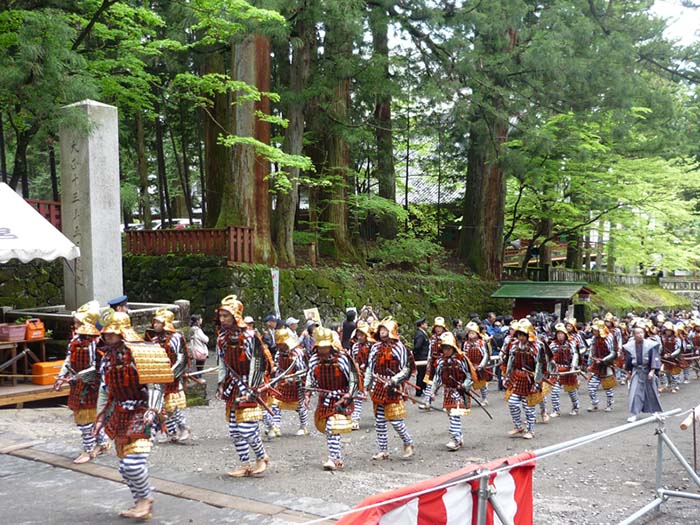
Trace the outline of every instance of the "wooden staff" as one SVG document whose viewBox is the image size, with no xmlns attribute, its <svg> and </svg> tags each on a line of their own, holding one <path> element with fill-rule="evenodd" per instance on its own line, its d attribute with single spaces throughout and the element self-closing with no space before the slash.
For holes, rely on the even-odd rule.
<svg viewBox="0 0 700 525">
<path fill-rule="evenodd" d="M 542 381 L 547 383 L 551 385 L 552 386 L 556 386 L 556 383 L 552 381 L 547 378 L 543 377 L 542 380 Z M 535 377 L 535 373 L 529 370 L 526 370 L 526 371 L 530 376 L 534 378 Z"/>
<path fill-rule="evenodd" d="M 457 390 L 472 399 L 487 415 L 492 421 L 493 418 L 489 411 L 485 407 L 479 400 L 480 396 L 472 395 L 473 389 L 471 392 L 459 388 L 461 385 L 459 383 L 453 376 L 449 376 L 449 379 L 458 385 Z"/>
<path fill-rule="evenodd" d="M 693 423 L 694 416 L 696 421 L 700 421 L 700 405 L 699 405 L 681 422 L 680 427 L 683 430 L 687 430 Z"/>
</svg>

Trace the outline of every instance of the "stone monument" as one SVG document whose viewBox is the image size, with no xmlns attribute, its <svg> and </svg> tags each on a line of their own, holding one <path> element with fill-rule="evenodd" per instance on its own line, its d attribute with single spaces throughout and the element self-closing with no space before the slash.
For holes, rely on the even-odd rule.
<svg viewBox="0 0 700 525">
<path fill-rule="evenodd" d="M 63 125 L 59 131 L 61 162 L 62 202 L 62 232 L 80 248 L 82 256 L 64 267 L 64 292 L 66 309 L 70 311 L 90 300 L 98 300 L 102 306 L 110 299 L 123 294 L 122 253 L 120 222 L 120 207 L 118 124 L 117 108 L 91 100 L 86 100 L 63 107 L 62 111 L 80 112 L 89 123 L 82 130 Z"/>
</svg>

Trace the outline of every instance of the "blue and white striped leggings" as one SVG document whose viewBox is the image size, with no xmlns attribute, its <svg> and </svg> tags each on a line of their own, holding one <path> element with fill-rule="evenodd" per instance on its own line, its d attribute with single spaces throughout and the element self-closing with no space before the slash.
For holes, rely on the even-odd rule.
<svg viewBox="0 0 700 525">
<path fill-rule="evenodd" d="M 601 377 L 594 373 L 588 383 L 588 387 L 589 395 L 591 402 L 594 407 L 598 406 L 599 402 L 597 390 L 601 383 Z M 605 390 L 607 401 L 607 406 L 611 407 L 614 402 L 614 388 L 610 388 Z"/>
<path fill-rule="evenodd" d="M 551 396 L 553 409 L 555 413 L 559 414 L 561 410 L 560 396 L 563 389 L 561 385 L 558 382 L 553 388 L 551 392 Z M 579 398 L 578 391 L 575 389 L 568 392 L 572 405 L 573 410 L 579 410 Z"/>
<path fill-rule="evenodd" d="M 516 394 L 511 394 L 508 403 L 510 412 L 515 428 L 519 429 L 523 428 L 521 416 L 521 406 L 525 413 L 528 432 L 533 432 L 534 430 L 536 415 L 535 407 L 528 406 L 527 401 L 527 397 Z"/>
<path fill-rule="evenodd" d="M 167 434 L 170 436 L 177 434 L 178 429 L 182 429 L 186 427 L 186 419 L 184 413 L 180 408 L 176 408 L 175 410 L 167 414 L 166 425 Z"/>
<path fill-rule="evenodd" d="M 456 443 L 462 442 L 462 422 L 460 416 L 456 416 L 448 415 L 449 423 L 449 433 L 450 437 L 454 439 Z"/>
<path fill-rule="evenodd" d="M 358 396 L 354 400 L 354 408 L 351 417 L 352 421 L 358 421 L 361 419 L 361 415 L 363 406 L 364 399 Z"/>
<path fill-rule="evenodd" d="M 308 411 L 304 405 L 301 399 L 296 410 L 299 418 L 299 425 L 301 429 L 306 429 L 308 425 Z M 270 407 L 274 415 L 272 418 L 272 426 L 280 428 L 281 424 L 282 414 L 282 410 L 278 406 L 274 405 Z M 269 428 L 266 424 L 266 428 Z"/>
<path fill-rule="evenodd" d="M 426 385 L 423 391 L 424 393 L 424 404 L 429 405 L 433 404 L 432 403 L 431 397 L 432 391 L 432 383 L 428 384 L 426 382 Z"/>
<path fill-rule="evenodd" d="M 93 451 L 96 444 L 104 445 L 106 441 L 106 435 L 102 429 L 96 438 L 92 433 L 94 427 L 94 423 L 87 423 L 89 424 L 77 425 L 77 426 L 81 433 L 82 443 L 84 451 L 89 453 Z"/>
<path fill-rule="evenodd" d="M 384 404 L 376 405 L 375 425 L 375 429 L 377 436 L 377 447 L 380 452 L 384 452 L 388 451 L 388 440 L 387 421 L 385 417 L 384 408 Z M 413 444 L 413 441 L 407 430 L 404 419 L 397 419 L 390 422 L 394 429 L 401 438 L 405 446 Z"/>
<path fill-rule="evenodd" d="M 119 471 L 130 490 L 135 501 L 139 499 L 149 498 L 153 489 L 150 485 L 149 479 L 148 454 L 144 453 L 140 454 L 130 454 L 120 459 Z"/>
<path fill-rule="evenodd" d="M 341 460 L 341 436 L 332 432 L 331 427 L 330 418 L 326 419 L 326 424 L 325 428 L 327 445 L 329 456 L 330 459 L 335 460 Z"/>
<path fill-rule="evenodd" d="M 257 460 L 263 459 L 265 455 L 264 445 L 260 436 L 260 431 L 258 422 L 247 422 L 237 423 L 235 419 L 235 410 L 232 410 L 229 421 L 229 434 L 233 441 L 238 455 L 241 462 L 246 463 L 250 461 L 249 449 L 252 448 Z"/>
</svg>

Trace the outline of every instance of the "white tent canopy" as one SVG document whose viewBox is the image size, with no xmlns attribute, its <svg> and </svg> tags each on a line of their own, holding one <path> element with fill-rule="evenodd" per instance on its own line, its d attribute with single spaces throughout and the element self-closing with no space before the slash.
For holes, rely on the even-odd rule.
<svg viewBox="0 0 700 525">
<path fill-rule="evenodd" d="M 48 261 L 61 257 L 68 260 L 72 260 L 80 256 L 80 249 L 74 244 L 10 187 L 4 183 L 0 183 L 0 263 L 5 263 L 15 258 L 25 263 L 35 259 L 42 259 Z"/>
</svg>

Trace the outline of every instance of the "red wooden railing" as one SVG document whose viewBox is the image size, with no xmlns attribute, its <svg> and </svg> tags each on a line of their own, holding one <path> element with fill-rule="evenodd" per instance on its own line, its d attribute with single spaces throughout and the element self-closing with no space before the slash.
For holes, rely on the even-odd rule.
<svg viewBox="0 0 700 525">
<path fill-rule="evenodd" d="M 133 254 L 147 255 L 188 254 L 201 254 L 227 257 L 228 262 L 235 263 L 252 263 L 254 259 L 254 244 L 253 229 L 246 227 L 230 226 L 222 229 L 193 229 L 171 230 L 129 230 L 125 231 L 126 239 L 126 251 Z"/>
<path fill-rule="evenodd" d="M 61 231 L 61 202 L 28 199 L 26 201 L 31 205 L 54 226 Z"/>
</svg>

